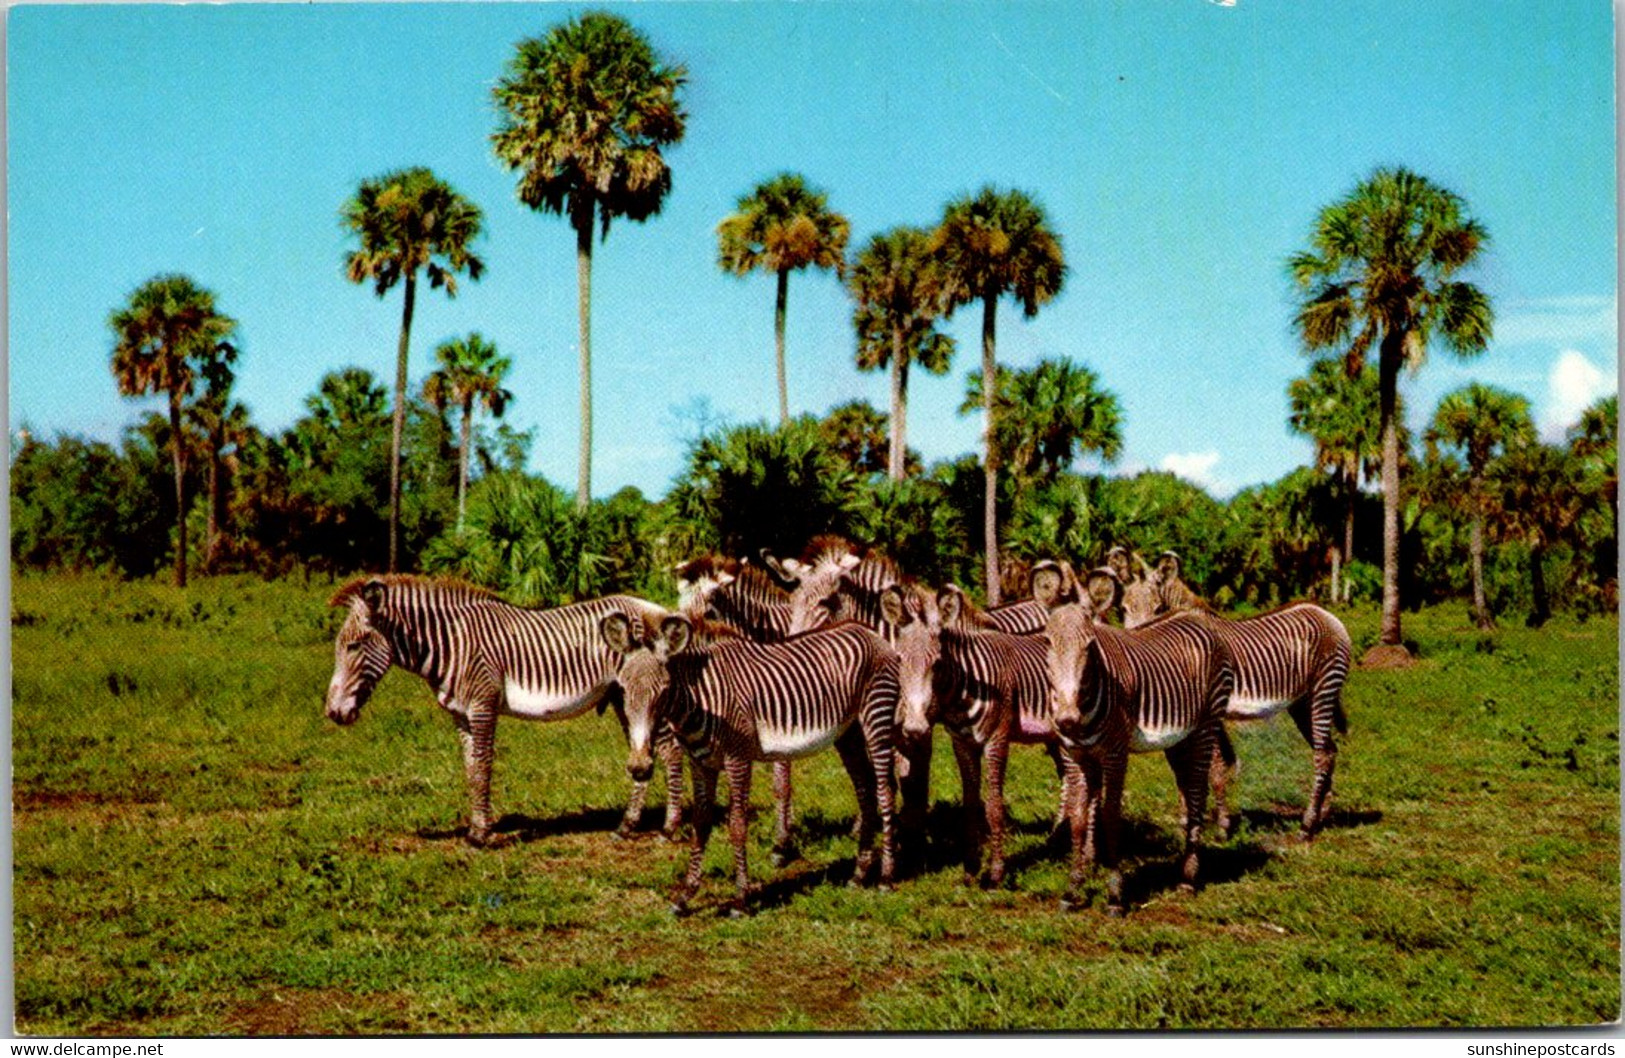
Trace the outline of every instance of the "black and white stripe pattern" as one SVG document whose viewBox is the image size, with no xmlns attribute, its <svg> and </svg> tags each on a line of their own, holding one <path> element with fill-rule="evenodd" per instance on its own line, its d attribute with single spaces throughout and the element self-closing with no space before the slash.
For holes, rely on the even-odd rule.
<svg viewBox="0 0 1625 1058">
<path fill-rule="evenodd" d="M 717 776 L 726 769 L 730 787 L 729 829 L 734 851 L 738 910 L 742 910 L 748 889 L 745 830 L 752 761 L 802 758 L 834 745 L 854 785 L 859 807 L 858 878 L 866 877 L 873 865 L 873 836 L 878 829 L 881 839 L 880 880 L 889 885 L 894 875 L 895 846 L 891 786 L 893 728 L 897 697 L 897 654 L 876 633 L 850 622 L 767 645 L 728 636 L 700 645 L 688 618 L 668 617 L 652 639 L 638 643 L 625 617 L 609 617 L 602 626 L 606 645 L 625 651 L 618 676 L 633 737 L 628 766 L 635 774 L 650 766 L 648 734 L 657 720 L 669 721 L 695 764 L 694 838 L 687 873 L 673 904 L 680 913 L 698 889 Z"/>
<path fill-rule="evenodd" d="M 490 790 L 496 717 L 503 714 L 534 720 L 560 720 L 615 704 L 613 675 L 619 660 L 603 643 L 597 625 L 609 613 L 621 614 L 640 628 L 658 623 L 668 613 L 657 605 L 629 596 L 612 596 L 550 610 L 532 610 L 514 606 L 483 590 L 459 582 L 396 575 L 354 581 L 337 591 L 331 604 L 350 609 L 335 641 L 335 667 L 326 698 L 326 714 L 340 725 L 352 723 L 391 664 L 423 677 L 454 721 L 462 744 L 470 801 L 469 841 L 483 845 L 491 836 Z M 681 757 L 673 745 L 666 756 L 668 835 L 674 834 L 682 813 Z M 641 813 L 647 783 L 635 784 L 620 831 L 629 831 Z"/>
<path fill-rule="evenodd" d="M 934 600 L 896 586 L 882 596 L 882 611 L 893 629 L 900 660 L 899 689 L 902 738 L 906 741 L 928 737 L 931 724 L 940 722 L 950 734 L 961 778 L 965 831 L 965 870 L 969 882 L 980 870 L 980 850 L 985 833 L 989 855 L 988 882 L 995 887 L 1004 884 L 1006 809 L 1004 782 L 1011 743 L 1038 743 L 1058 754 L 1062 747 L 1052 720 L 1047 667 L 1047 644 L 1042 635 L 1013 635 L 980 627 L 983 622 L 963 611 L 964 595 L 958 588 L 943 589 Z M 985 802 L 980 791 L 985 760 L 988 792 Z M 1072 793 L 1063 787 L 1062 800 L 1063 817 Z M 1076 764 L 1069 771 L 1074 778 L 1081 774 Z"/>
<path fill-rule="evenodd" d="M 1187 613 L 1203 621 L 1222 638 L 1233 657 L 1237 683 L 1224 715 L 1225 720 L 1263 720 L 1288 711 L 1312 751 L 1314 774 L 1301 825 L 1302 837 L 1311 838 L 1324 823 L 1336 761 L 1336 734 L 1347 732 L 1341 693 L 1350 668 L 1352 648 L 1349 633 L 1337 617 L 1314 603 L 1296 602 L 1256 617 L 1234 620 L 1225 619 L 1185 594 L 1156 592 L 1155 605 L 1147 606 L 1143 594 L 1135 607 L 1125 603 L 1125 621 L 1129 627 L 1148 627 L 1172 614 Z M 1221 832 L 1229 827 L 1227 791 L 1235 769 L 1235 753 L 1221 731 L 1220 755 L 1214 770 L 1215 798 Z"/>
<path fill-rule="evenodd" d="M 1234 683 L 1233 665 L 1223 641 L 1203 621 L 1177 618 L 1137 631 L 1118 630 L 1097 622 L 1096 614 L 1114 606 L 1121 587 L 1108 569 L 1093 572 L 1084 593 L 1065 564 L 1046 562 L 1034 567 L 1033 596 L 1049 610 L 1048 665 L 1055 722 L 1063 741 L 1082 750 L 1083 796 L 1072 812 L 1073 866 L 1066 905 L 1074 904 L 1086 863 L 1095 855 L 1108 871 L 1108 908 L 1119 913 L 1123 906 L 1122 879 L 1116 864 L 1122 789 L 1130 752 L 1163 751 L 1175 775 L 1182 803 L 1185 851 L 1181 870 L 1186 886 L 1195 886 L 1201 826 L 1216 735 Z"/>
</svg>

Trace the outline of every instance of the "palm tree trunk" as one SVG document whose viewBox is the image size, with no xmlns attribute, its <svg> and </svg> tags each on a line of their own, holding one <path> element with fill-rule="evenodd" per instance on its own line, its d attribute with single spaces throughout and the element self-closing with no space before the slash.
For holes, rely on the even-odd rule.
<svg viewBox="0 0 1625 1058">
<path fill-rule="evenodd" d="M 595 208 L 593 201 L 589 199 L 575 208 L 574 222 L 577 238 L 580 405 L 580 445 L 576 507 L 577 513 L 586 514 L 591 500 L 592 407 L 591 392 L 591 342 L 590 331 L 592 242 Z"/>
<path fill-rule="evenodd" d="M 1404 344 L 1404 333 L 1391 333 L 1384 336 L 1381 347 L 1379 369 L 1379 398 L 1382 451 L 1382 483 L 1384 503 L 1383 574 L 1383 593 L 1379 642 L 1384 645 L 1401 646 L 1401 630 L 1399 578 L 1400 546 L 1400 459 L 1399 426 L 1397 419 L 1397 382 Z"/>
<path fill-rule="evenodd" d="M 222 521 L 221 452 L 224 446 L 224 420 L 225 410 L 223 406 L 210 427 L 210 459 L 207 484 L 208 492 L 206 543 L 204 566 L 205 573 L 213 573 L 217 561 L 219 546 L 219 528 Z"/>
<path fill-rule="evenodd" d="M 982 369 L 983 387 L 985 492 L 984 497 L 984 547 L 988 606 L 998 606 L 1001 600 L 1001 589 L 997 529 L 997 455 L 995 450 L 994 397 L 996 386 L 995 329 L 996 296 L 988 293 L 984 298 L 982 337 Z"/>
<path fill-rule="evenodd" d="M 1530 568 L 1533 609 L 1527 621 L 1529 627 L 1538 628 L 1543 626 L 1551 616 L 1543 569 L 1544 544 L 1535 541 L 1530 548 Z"/>
<path fill-rule="evenodd" d="M 178 587 L 185 588 L 187 584 L 187 560 L 188 540 L 184 483 L 185 463 L 181 416 L 181 401 L 179 392 L 171 392 L 170 398 L 169 416 L 170 420 L 172 459 L 177 511 L 177 547 L 175 557 L 175 579 Z"/>
<path fill-rule="evenodd" d="M 789 420 L 787 389 L 785 345 L 788 269 L 781 268 L 777 274 L 777 286 L 775 310 L 775 332 L 777 380 L 781 426 L 788 424 Z"/>
<path fill-rule="evenodd" d="M 1475 473 L 1470 479 L 1469 488 L 1473 510 L 1469 542 L 1473 605 L 1473 618 L 1477 627 L 1486 631 L 1494 628 L 1494 621 L 1488 610 L 1484 583 L 1485 521 L 1482 474 Z"/>
<path fill-rule="evenodd" d="M 402 323 L 398 348 L 391 451 L 388 572 L 398 571 L 398 546 L 401 500 L 401 457 L 404 429 L 410 331 L 415 302 L 415 273 L 408 273 L 405 278 Z"/>
<path fill-rule="evenodd" d="M 1330 600 L 1334 606 L 1341 601 L 1341 581 L 1340 576 L 1342 560 L 1340 549 L 1333 545 L 1330 549 L 1331 567 L 1331 583 Z"/>
<path fill-rule="evenodd" d="M 889 478 L 900 483 L 905 477 L 906 448 L 906 396 L 909 361 L 903 354 L 902 330 L 894 328 L 892 333 L 891 368 L 891 424 L 888 463 Z"/>
<path fill-rule="evenodd" d="M 1348 568 L 1354 560 L 1354 534 L 1358 495 L 1358 467 L 1351 473 L 1345 472 L 1345 517 L 1342 548 L 1343 575 L 1343 595 L 1339 598 L 1334 591 L 1334 598 L 1346 605 L 1351 600 L 1352 588 L 1348 576 Z"/>
<path fill-rule="evenodd" d="M 464 523 L 471 437 L 471 421 L 474 401 L 471 395 L 463 401 L 460 431 L 458 505 L 458 529 L 462 530 Z"/>
</svg>

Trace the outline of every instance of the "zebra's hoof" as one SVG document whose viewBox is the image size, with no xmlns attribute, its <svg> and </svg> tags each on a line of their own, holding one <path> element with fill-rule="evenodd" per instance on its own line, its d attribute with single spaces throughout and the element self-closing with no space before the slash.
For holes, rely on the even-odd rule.
<svg viewBox="0 0 1625 1058">
<path fill-rule="evenodd" d="M 1125 915 L 1125 909 L 1123 905 L 1119 904 L 1109 904 L 1106 909 L 1107 916 L 1113 918 L 1123 918 Z"/>
<path fill-rule="evenodd" d="M 685 836 L 684 829 L 680 826 L 676 827 L 663 829 L 660 836 L 669 843 L 676 844 L 683 843 Z"/>
<path fill-rule="evenodd" d="M 1059 908 L 1062 913 L 1072 913 L 1083 909 L 1086 905 L 1086 901 L 1076 894 L 1069 893 L 1063 896 L 1059 903 Z"/>
<path fill-rule="evenodd" d="M 486 849 L 494 847 L 497 843 L 496 837 L 490 829 L 475 829 L 471 828 L 466 835 L 467 844 L 475 848 Z"/>
<path fill-rule="evenodd" d="M 1181 882 L 1177 887 L 1177 892 L 1183 896 L 1194 896 L 1197 890 L 1195 884 L 1188 882 Z"/>
<path fill-rule="evenodd" d="M 774 848 L 770 854 L 770 864 L 777 869 L 781 869 L 800 858 L 799 849 L 793 844 Z"/>
<path fill-rule="evenodd" d="M 669 905 L 669 912 L 674 918 L 681 919 L 686 917 L 690 914 L 690 910 L 686 902 L 674 900 Z"/>
<path fill-rule="evenodd" d="M 610 839 L 616 842 L 625 842 L 633 840 L 634 834 L 631 828 L 624 825 L 611 832 Z"/>
<path fill-rule="evenodd" d="M 724 916 L 731 920 L 741 920 L 751 917 L 749 910 L 743 906 L 736 904 L 731 904 L 724 910 Z"/>
</svg>

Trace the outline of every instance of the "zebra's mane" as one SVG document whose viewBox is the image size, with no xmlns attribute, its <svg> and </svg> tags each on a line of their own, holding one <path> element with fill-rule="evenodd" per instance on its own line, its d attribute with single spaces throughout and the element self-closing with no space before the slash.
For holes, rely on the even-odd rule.
<svg viewBox="0 0 1625 1058">
<path fill-rule="evenodd" d="M 678 579 L 691 582 L 707 577 L 715 577 L 719 572 L 734 576 L 739 576 L 742 568 L 747 568 L 736 559 L 708 552 L 692 559 L 680 566 L 676 572 Z"/>
<path fill-rule="evenodd" d="M 827 558 L 836 558 L 848 554 L 864 557 L 859 548 L 845 538 L 837 534 L 820 534 L 811 538 L 804 547 L 801 560 L 804 564 L 812 565 Z"/>
<path fill-rule="evenodd" d="M 473 601 L 504 601 L 496 593 L 460 578 L 446 577 L 428 577 L 412 574 L 387 574 L 357 578 L 340 587 L 330 599 L 329 605 L 335 607 L 347 605 L 360 598 L 364 588 L 370 584 L 379 583 L 392 592 L 403 591 L 410 593 L 433 591 L 451 599 Z"/>
</svg>

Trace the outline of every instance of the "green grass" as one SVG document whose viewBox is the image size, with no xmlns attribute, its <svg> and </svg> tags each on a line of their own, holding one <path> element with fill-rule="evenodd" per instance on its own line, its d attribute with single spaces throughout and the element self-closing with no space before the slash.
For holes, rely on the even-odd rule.
<svg viewBox="0 0 1625 1058">
<path fill-rule="evenodd" d="M 1238 833 L 1204 854 L 1205 887 L 1192 898 L 1173 892 L 1175 791 L 1161 759 L 1136 758 L 1125 803 L 1131 914 L 1107 919 L 1098 880 L 1092 909 L 1058 914 L 1065 867 L 1043 844 L 1056 793 L 1049 760 L 1030 748 L 1012 755 L 1014 889 L 995 892 L 961 886 L 955 851 L 957 786 L 949 747 L 938 737 L 932 826 L 939 843 L 925 872 L 888 893 L 850 890 L 852 794 L 832 754 L 797 768 L 797 807 L 807 860 L 778 873 L 768 866 L 770 785 L 761 771 L 753 796 L 752 873 L 764 886 L 758 915 L 736 923 L 713 914 L 730 890 L 726 834 L 714 835 L 697 915 L 677 922 L 665 909 L 684 854 L 657 839 L 618 844 L 608 839 L 626 793 L 623 743 L 611 718 L 499 726 L 495 805 L 510 843 L 480 852 L 460 841 L 467 806 L 454 733 L 418 679 L 394 672 L 354 728 L 338 729 L 322 717 L 333 624 L 324 583 L 223 580 L 174 588 L 89 578 L 17 576 L 12 587 L 15 1023 L 26 1034 L 464 1033 L 1575 1025 L 1620 1016 L 1617 622 L 1556 620 L 1543 631 L 1473 632 L 1460 605 L 1405 617 L 1422 662 L 1406 672 L 1353 672 L 1330 827 L 1312 846 L 1294 840 L 1311 763 L 1290 721 L 1239 729 Z M 1357 643 L 1374 639 L 1374 613 L 1348 619 Z"/>
</svg>

